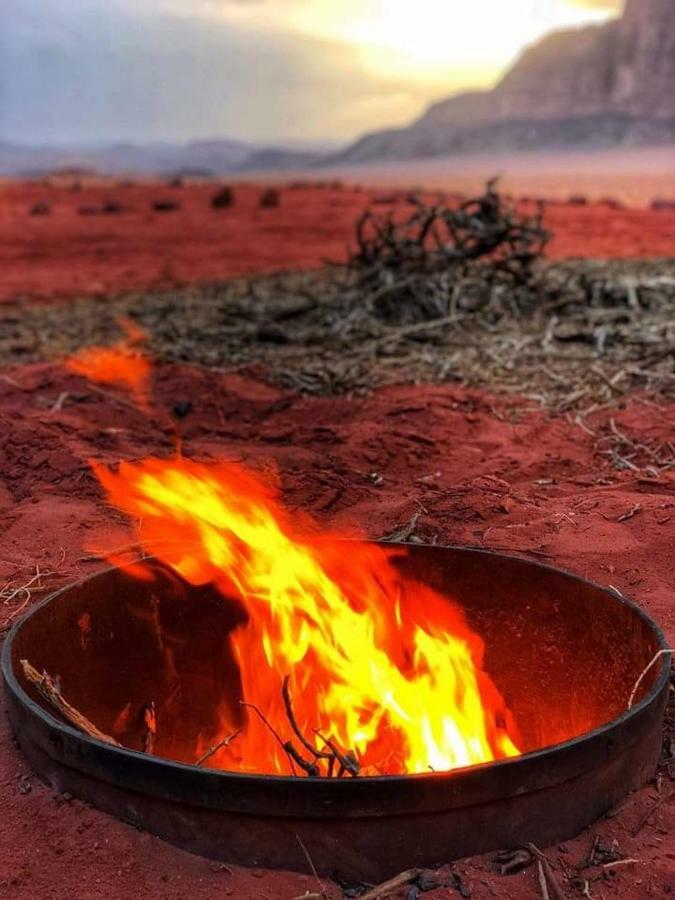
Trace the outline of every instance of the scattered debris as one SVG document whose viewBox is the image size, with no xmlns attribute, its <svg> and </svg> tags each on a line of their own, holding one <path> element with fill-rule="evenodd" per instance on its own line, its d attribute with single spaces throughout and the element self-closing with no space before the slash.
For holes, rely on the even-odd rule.
<svg viewBox="0 0 675 900">
<path fill-rule="evenodd" d="M 531 866 L 535 860 L 529 850 L 519 849 L 514 851 L 505 851 L 498 854 L 496 858 L 499 874 L 503 876 L 515 874 Z"/>
<path fill-rule="evenodd" d="M 617 522 L 622 523 L 629 520 L 642 511 L 642 507 L 640 503 L 636 503 L 630 510 L 618 517 Z"/>
<path fill-rule="evenodd" d="M 358 272 L 338 267 L 321 271 L 241 279 L 214 286 L 110 298 L 104 310 L 87 299 L 66 304 L 36 303 L 22 308 L 20 318 L 9 304 L 0 309 L 0 364 L 62 357 L 94 343 L 104 345 L 118 339 L 116 315 L 131 315 L 152 334 L 152 349 L 156 357 L 229 369 L 262 364 L 270 381 L 305 394 L 364 392 L 391 383 L 451 382 L 464 386 L 485 386 L 525 398 L 522 402 L 569 414 L 586 431 L 586 418 L 596 410 L 620 404 L 626 392 L 638 390 L 661 399 L 675 398 L 675 332 L 671 310 L 675 297 L 675 261 L 574 261 L 533 267 L 537 284 L 496 288 L 487 304 L 473 304 L 484 288 L 469 277 L 457 289 L 450 273 L 436 275 L 414 288 L 416 298 L 402 298 L 399 279 L 393 294 L 364 292 Z M 657 445 L 606 429 L 595 435 L 598 450 L 616 469 L 661 473 L 675 468 L 675 443 Z M 602 319 L 606 325 L 601 366 L 594 334 Z M 578 343 L 561 340 L 563 323 L 586 338 Z M 626 279 L 634 286 L 640 309 L 632 307 Z M 392 307 L 382 315 L 384 301 Z"/>
<path fill-rule="evenodd" d="M 403 888 L 416 882 L 422 873 L 423 870 L 415 868 L 407 870 L 392 878 L 374 887 L 361 895 L 360 900 L 381 900 L 392 895 Z"/>
<path fill-rule="evenodd" d="M 541 851 L 532 843 L 528 843 L 527 848 L 532 856 L 536 859 L 539 865 L 543 871 L 547 888 L 547 894 L 554 900 L 565 900 L 565 895 L 557 879 L 545 854 Z"/>
<path fill-rule="evenodd" d="M 10 582 L 0 589 L 0 600 L 3 606 L 10 606 L 13 602 L 18 602 L 18 606 L 0 623 L 0 634 L 8 630 L 28 606 L 36 594 L 44 592 L 52 587 L 45 584 L 44 579 L 52 577 L 59 574 L 58 570 L 65 557 L 65 551 L 63 551 L 62 558 L 55 570 L 42 571 L 38 565 L 35 566 L 35 573 L 28 580 L 17 586 Z"/>
<path fill-rule="evenodd" d="M 407 523 L 394 529 L 390 532 L 380 537 L 379 540 L 385 542 L 403 543 L 411 541 L 415 538 L 418 523 L 421 516 L 426 513 L 426 509 L 421 506 Z"/>
</svg>

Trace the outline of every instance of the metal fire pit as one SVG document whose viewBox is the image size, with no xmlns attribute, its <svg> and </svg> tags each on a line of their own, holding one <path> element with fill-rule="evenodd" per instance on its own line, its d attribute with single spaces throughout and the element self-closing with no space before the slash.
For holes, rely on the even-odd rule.
<svg viewBox="0 0 675 900">
<path fill-rule="evenodd" d="M 14 627 L 3 648 L 2 667 L 13 730 L 24 752 L 45 782 L 184 848 L 208 857 L 254 866 L 308 870 L 301 840 L 319 872 L 375 882 L 410 866 L 424 866 L 532 841 L 545 844 L 570 838 L 651 777 L 659 759 L 670 666 L 666 658 L 652 669 L 629 712 L 626 706 L 637 678 L 664 643 L 663 635 L 643 611 L 618 594 L 555 569 L 508 556 L 468 549 L 411 546 L 399 564 L 406 574 L 457 600 L 486 644 L 485 666 L 515 715 L 522 738 L 522 757 L 447 773 L 371 778 L 316 779 L 229 773 L 192 765 L 198 733 L 217 735 L 214 711 L 220 698 L 238 698 L 239 672 L 228 648 L 227 632 L 241 620 L 241 610 L 207 588 L 194 589 L 156 564 L 152 581 L 140 581 L 114 568 L 55 593 Z M 104 731 L 137 750 L 121 749 L 92 739 L 63 723 L 25 680 L 19 662 L 22 658 L 58 677 L 65 697 Z M 140 753 L 143 729 L 140 711 L 151 698 L 159 711 L 156 756 Z M 126 708 L 125 731 L 119 732 L 120 712 Z"/>
</svg>

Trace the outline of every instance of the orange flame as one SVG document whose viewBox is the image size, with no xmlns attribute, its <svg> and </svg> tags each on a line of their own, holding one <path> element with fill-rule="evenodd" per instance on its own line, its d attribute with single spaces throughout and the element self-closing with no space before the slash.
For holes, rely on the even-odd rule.
<svg viewBox="0 0 675 900">
<path fill-rule="evenodd" d="M 126 339 L 110 347 L 94 347 L 86 348 L 68 359 L 65 364 L 69 371 L 83 376 L 92 381 L 123 387 L 130 392 L 141 407 L 146 407 L 148 400 L 148 389 L 151 371 L 151 364 L 147 357 L 136 346 L 148 339 L 146 333 L 133 321 L 123 318 L 118 318 L 118 325 L 125 333 Z"/>
<path fill-rule="evenodd" d="M 274 491 L 241 466 L 227 462 L 208 466 L 187 460 L 148 459 L 136 464 L 122 463 L 117 473 L 95 464 L 94 468 L 112 503 L 142 523 L 139 530 L 146 547 L 193 585 L 212 584 L 225 596 L 240 600 L 249 618 L 230 635 L 240 669 L 244 701 L 260 714 L 247 716 L 249 709 L 222 712 L 222 738 L 244 724 L 244 734 L 220 753 L 224 768 L 271 773 L 289 773 L 289 760 L 279 743 L 294 737 L 281 690 L 287 676 L 293 715 L 301 732 L 318 752 L 329 738 L 343 752 L 354 751 L 363 773 L 388 774 L 445 771 L 519 754 L 513 719 L 492 680 L 482 669 L 483 645 L 458 607 L 426 586 L 402 578 L 394 560 L 402 552 L 355 540 L 347 545 L 329 534 L 320 540 L 308 536 L 312 523 L 306 518 L 300 523 L 282 507 Z M 284 740 L 278 743 L 269 737 L 270 725 Z"/>
</svg>

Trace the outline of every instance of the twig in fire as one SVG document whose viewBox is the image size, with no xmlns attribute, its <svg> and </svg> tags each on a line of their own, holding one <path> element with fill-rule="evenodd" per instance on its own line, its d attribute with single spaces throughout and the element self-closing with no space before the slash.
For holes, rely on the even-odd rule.
<svg viewBox="0 0 675 900">
<path fill-rule="evenodd" d="M 282 686 L 282 693 L 286 714 L 292 729 L 302 744 L 314 758 L 318 765 L 319 761 L 323 760 L 327 762 L 327 777 L 332 777 L 337 763 L 337 777 L 341 777 L 346 772 L 354 777 L 359 774 L 359 764 L 355 754 L 351 751 L 342 752 L 332 739 L 324 737 L 317 729 L 313 732 L 329 750 L 319 750 L 302 734 L 293 711 L 289 676 L 285 676 Z"/>
<path fill-rule="evenodd" d="M 317 750 L 305 737 L 302 733 L 297 723 L 292 706 L 292 701 L 290 693 L 290 681 L 289 676 L 285 676 L 282 685 L 282 695 L 285 707 L 286 715 L 293 731 L 301 743 L 305 748 L 317 761 L 321 759 L 331 760 L 334 754 Z"/>
<path fill-rule="evenodd" d="M 332 739 L 324 737 L 320 732 L 316 731 L 316 735 L 324 742 L 324 745 L 330 748 L 332 755 L 331 763 L 334 763 L 329 768 L 329 774 L 332 774 L 335 759 L 339 764 L 337 778 L 341 777 L 346 772 L 353 777 L 358 776 L 360 771 L 359 762 L 352 750 L 343 754 L 337 747 Z"/>
<path fill-rule="evenodd" d="M 257 705 L 241 700 L 240 705 L 252 710 L 258 717 L 287 755 L 293 775 L 297 775 L 296 765 L 310 777 L 342 777 L 346 772 L 355 778 L 359 773 L 359 763 L 353 751 L 342 752 L 332 739 L 324 737 L 319 731 L 315 730 L 316 735 L 327 749 L 321 750 L 312 744 L 301 731 L 293 710 L 288 675 L 282 682 L 282 696 L 288 722 L 293 732 L 311 758 L 307 758 L 302 754 L 291 740 L 284 740 Z M 326 771 L 322 772 L 320 763 L 325 763 Z"/>
<path fill-rule="evenodd" d="M 288 757 L 293 775 L 297 775 L 295 763 L 308 775 L 314 777 L 318 777 L 320 772 L 317 764 L 307 760 L 302 756 L 290 740 L 284 741 L 276 730 L 258 707 L 254 704 L 244 701 L 240 701 L 240 705 L 253 710 L 277 741 Z"/>
<path fill-rule="evenodd" d="M 228 747 L 241 733 L 242 729 L 238 729 L 224 739 L 211 746 L 203 755 L 199 757 L 195 764 L 197 767 L 204 765 L 205 762 L 222 749 Z"/>
</svg>

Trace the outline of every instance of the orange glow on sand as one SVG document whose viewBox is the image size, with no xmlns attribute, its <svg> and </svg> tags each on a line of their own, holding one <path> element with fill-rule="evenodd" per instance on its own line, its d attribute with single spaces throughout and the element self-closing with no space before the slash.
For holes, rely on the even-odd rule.
<svg viewBox="0 0 675 900">
<path fill-rule="evenodd" d="M 129 391 L 140 406 L 146 408 L 148 401 L 149 382 L 152 366 L 149 360 L 137 346 L 147 340 L 145 332 L 131 320 L 120 318 L 117 325 L 125 332 L 126 339 L 110 347 L 96 347 L 86 348 L 66 360 L 65 365 L 68 370 L 96 382 L 121 387 Z"/>
</svg>

